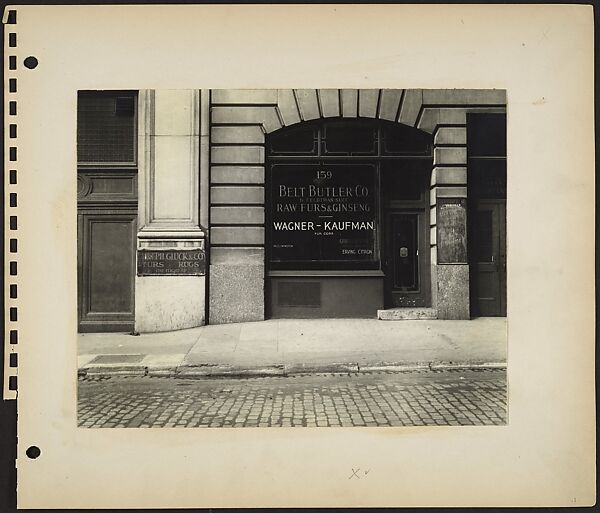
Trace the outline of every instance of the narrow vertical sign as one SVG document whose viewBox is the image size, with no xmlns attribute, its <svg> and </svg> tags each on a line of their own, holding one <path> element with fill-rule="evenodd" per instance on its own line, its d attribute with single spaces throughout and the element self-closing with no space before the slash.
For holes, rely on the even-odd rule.
<svg viewBox="0 0 600 513">
<path fill-rule="evenodd" d="M 437 252 L 439 264 L 461 263 L 467 263 L 467 246 L 466 205 L 466 200 L 456 198 L 438 198 L 437 215 Z"/>
</svg>

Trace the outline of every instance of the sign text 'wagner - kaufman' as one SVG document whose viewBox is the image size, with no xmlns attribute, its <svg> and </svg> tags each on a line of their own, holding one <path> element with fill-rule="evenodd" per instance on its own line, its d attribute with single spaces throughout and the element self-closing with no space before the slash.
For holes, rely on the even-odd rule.
<svg viewBox="0 0 600 513">
<path fill-rule="evenodd" d="M 140 249 L 138 252 L 138 276 L 157 275 L 205 275 L 205 255 L 204 250 L 200 249 L 171 250 L 159 249 Z"/>
<path fill-rule="evenodd" d="M 294 164 L 277 164 L 272 167 L 270 218 L 271 262 L 349 262 L 353 261 L 370 262 L 376 260 L 375 241 L 377 211 L 376 207 L 375 170 L 372 165 L 341 164 L 330 164 L 325 166 Z"/>
</svg>

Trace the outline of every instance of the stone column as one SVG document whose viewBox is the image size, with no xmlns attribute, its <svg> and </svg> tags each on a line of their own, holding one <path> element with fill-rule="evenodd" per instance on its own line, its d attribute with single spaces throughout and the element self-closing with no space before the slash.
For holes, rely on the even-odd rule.
<svg viewBox="0 0 600 513">
<path fill-rule="evenodd" d="M 140 92 L 138 145 L 139 151 L 139 172 L 138 249 L 167 249 L 171 250 L 204 249 L 206 235 L 199 224 L 200 124 L 200 90 L 146 90 Z M 205 276 L 136 276 L 135 329 L 140 332 L 153 332 L 173 330 L 204 325 L 205 311 Z"/>
<path fill-rule="evenodd" d="M 434 133 L 434 164 L 431 183 L 432 224 L 431 233 L 433 271 L 434 277 L 433 282 L 438 281 L 434 291 L 434 301 L 437 305 L 437 314 L 439 319 L 470 319 L 469 294 L 469 269 L 467 253 L 467 159 L 465 115 L 463 109 L 457 109 L 452 114 L 461 116 L 462 125 L 438 126 Z"/>
</svg>

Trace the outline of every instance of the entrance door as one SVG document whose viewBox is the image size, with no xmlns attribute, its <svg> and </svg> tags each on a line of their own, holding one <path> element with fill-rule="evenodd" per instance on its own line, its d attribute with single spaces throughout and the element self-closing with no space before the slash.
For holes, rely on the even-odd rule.
<svg viewBox="0 0 600 513">
<path fill-rule="evenodd" d="M 137 224 L 137 212 L 133 209 L 89 209 L 80 203 L 78 211 L 79 315 L 79 332 L 132 331 L 134 322 L 134 286 Z"/>
<path fill-rule="evenodd" d="M 477 313 L 481 316 L 506 316 L 506 205 L 505 200 L 479 200 L 476 205 L 474 224 L 474 233 L 475 237 L 474 252 L 476 271 L 476 285 L 475 289 Z"/>
<path fill-rule="evenodd" d="M 429 255 L 426 241 L 424 211 L 392 211 L 386 215 L 386 253 L 384 270 L 386 277 L 385 283 L 386 303 L 386 308 L 403 307 L 424 307 L 429 306 L 430 296 L 430 286 L 428 269 L 429 265 Z"/>
<path fill-rule="evenodd" d="M 78 97 L 77 140 L 78 167 L 77 172 L 78 276 L 78 332 L 132 331 L 134 326 L 134 295 L 138 197 L 136 144 L 137 136 L 137 93 L 129 91 L 80 91 Z"/>
</svg>

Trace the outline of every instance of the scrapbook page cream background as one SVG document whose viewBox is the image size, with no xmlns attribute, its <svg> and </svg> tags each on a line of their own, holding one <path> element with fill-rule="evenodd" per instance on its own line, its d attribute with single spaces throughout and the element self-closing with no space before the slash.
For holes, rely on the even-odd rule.
<svg viewBox="0 0 600 513">
<path fill-rule="evenodd" d="M 594 216 L 593 19 L 591 6 L 407 6 L 263 6 L 17 6 L 17 24 L 9 27 L 18 34 L 18 107 L 19 283 L 18 504 L 26 508 L 358 506 L 512 506 L 590 505 L 595 501 L 594 336 Z M 508 95 L 508 348 L 509 424 L 496 427 L 194 429 L 77 429 L 76 424 L 76 91 L 80 89 L 289 88 L 503 88 Z M 347 479 L 356 467 L 371 469 L 365 480 Z M 24 455 L 30 444 L 39 446 L 43 454 L 34 461 Z M 22 67 L 23 59 L 32 54 L 40 63 L 34 71 Z"/>
</svg>

